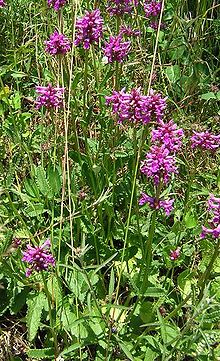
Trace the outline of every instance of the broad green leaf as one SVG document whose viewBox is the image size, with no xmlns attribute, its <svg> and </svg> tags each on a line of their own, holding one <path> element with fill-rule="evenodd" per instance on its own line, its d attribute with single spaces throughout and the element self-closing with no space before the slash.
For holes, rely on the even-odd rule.
<svg viewBox="0 0 220 361">
<path fill-rule="evenodd" d="M 187 212 L 184 218 L 185 223 L 187 228 L 192 229 L 190 228 L 195 228 L 197 225 L 197 220 L 193 212 L 191 210 Z"/>
<path fill-rule="evenodd" d="M 40 293 L 36 295 L 32 294 L 30 299 L 27 301 L 28 309 L 26 318 L 28 330 L 28 337 L 29 341 L 33 341 L 36 336 L 39 327 L 43 308 L 47 302 L 46 295 L 45 297 L 44 293 Z"/>
</svg>

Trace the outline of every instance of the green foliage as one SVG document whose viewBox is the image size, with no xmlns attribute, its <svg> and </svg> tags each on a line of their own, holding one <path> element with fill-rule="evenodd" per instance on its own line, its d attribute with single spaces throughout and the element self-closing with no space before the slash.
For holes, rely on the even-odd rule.
<svg viewBox="0 0 220 361">
<path fill-rule="evenodd" d="M 0 303 L 0 360 L 41 360 L 52 359 L 100 361 L 218 360 L 220 356 L 219 339 L 220 266 L 217 240 L 209 236 L 204 239 L 200 237 L 202 225 L 210 226 L 206 203 L 210 192 L 219 197 L 220 182 L 219 153 L 191 148 L 190 137 L 193 131 L 209 130 L 215 134 L 219 133 L 219 47 L 220 33 L 219 6 L 215 0 L 165 0 L 162 21 L 166 24 L 158 32 L 150 27 L 150 22 L 158 18 L 146 18 L 142 0 L 134 12 L 120 16 L 109 16 L 106 1 L 67 1 L 61 13 L 47 7 L 47 1 L 6 0 L 7 6 L 0 9 L 1 24 L 0 41 Z M 151 144 L 151 130 L 159 125 L 154 120 L 145 126 L 126 122 L 119 124 L 104 100 L 116 89 L 129 91 L 138 88 L 146 95 L 150 87 L 168 98 L 164 121 L 173 119 L 179 128 L 183 128 L 185 135 L 182 148 L 175 154 L 178 172 L 169 183 L 156 186 L 138 170 Z M 77 17 L 99 6 L 105 23 L 103 38 L 89 50 L 74 46 L 65 56 L 52 56 L 46 53 L 44 43 L 55 29 L 63 33 L 74 43 Z M 127 59 L 120 64 L 112 63 L 106 64 L 102 49 L 109 36 L 117 34 L 122 24 L 141 31 L 141 36 L 123 38 L 131 42 L 131 50 Z M 52 246 L 46 250 L 52 253 L 57 265 L 39 273 L 34 270 L 30 277 L 25 277 L 25 268 L 30 266 L 21 259 L 28 245 L 39 247 L 48 237 Z M 49 84 L 65 87 L 64 102 L 62 109 L 35 109 L 35 86 Z M 175 198 L 174 209 L 168 217 L 162 210 L 152 210 L 149 205 L 139 206 L 141 192 L 163 199 Z M 5 355 L 5 337 L 9 332 L 16 340 Z M 171 252 L 180 249 L 180 254 L 176 260 L 172 259 Z M 21 241 L 18 247 L 15 242 L 17 238 Z"/>
</svg>

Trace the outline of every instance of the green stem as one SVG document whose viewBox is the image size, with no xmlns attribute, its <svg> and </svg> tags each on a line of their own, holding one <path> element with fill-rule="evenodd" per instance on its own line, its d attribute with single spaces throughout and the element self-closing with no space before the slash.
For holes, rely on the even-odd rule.
<svg viewBox="0 0 220 361">
<path fill-rule="evenodd" d="M 152 214 L 151 221 L 148 238 L 147 240 L 146 249 L 144 253 L 143 259 L 145 262 L 145 268 L 142 285 L 141 290 L 142 294 L 143 293 L 146 291 L 147 287 L 149 274 L 152 258 L 152 243 L 154 236 L 156 224 L 156 215 L 157 213 L 155 209 Z"/>
<path fill-rule="evenodd" d="M 51 296 L 48 289 L 46 280 L 43 272 L 41 272 L 43 283 L 44 285 L 44 289 L 47 297 L 49 313 L 50 326 L 53 339 L 54 343 L 54 357 L 56 361 L 58 354 L 58 350 L 57 335 L 55 330 L 53 317 L 52 315 Z"/>
</svg>

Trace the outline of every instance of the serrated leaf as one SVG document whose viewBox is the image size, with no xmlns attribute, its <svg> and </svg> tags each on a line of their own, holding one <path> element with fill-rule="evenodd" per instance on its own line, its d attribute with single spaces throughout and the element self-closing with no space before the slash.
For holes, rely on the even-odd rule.
<svg viewBox="0 0 220 361">
<path fill-rule="evenodd" d="M 53 196 L 53 192 L 49 185 L 48 181 L 46 177 L 46 173 L 42 166 L 37 166 L 39 167 L 35 168 L 35 176 L 36 182 L 40 191 L 42 194 L 43 195 L 49 198 L 52 198 Z"/>
<path fill-rule="evenodd" d="M 39 192 L 37 187 L 35 183 L 30 179 L 26 178 L 24 182 L 24 186 L 26 193 L 30 195 L 30 196 L 34 198 L 38 198 L 39 196 Z"/>
<path fill-rule="evenodd" d="M 29 341 L 33 341 L 36 336 L 39 327 L 43 308 L 47 302 L 46 297 L 44 293 L 40 293 L 36 295 L 32 294 L 30 299 L 27 301 L 28 309 L 26 318 L 27 322 L 28 332 L 28 337 Z"/>
<path fill-rule="evenodd" d="M 49 167 L 48 172 L 48 179 L 49 185 L 52 190 L 54 194 L 55 195 L 59 194 L 59 193 L 61 189 L 61 177 L 58 169 L 57 168 Z"/>
<path fill-rule="evenodd" d="M 43 215 L 41 214 L 47 210 L 44 210 L 44 205 L 40 203 L 35 203 L 37 204 L 31 203 L 27 208 L 26 206 L 25 213 L 30 217 L 35 217 L 39 215 Z"/>
</svg>

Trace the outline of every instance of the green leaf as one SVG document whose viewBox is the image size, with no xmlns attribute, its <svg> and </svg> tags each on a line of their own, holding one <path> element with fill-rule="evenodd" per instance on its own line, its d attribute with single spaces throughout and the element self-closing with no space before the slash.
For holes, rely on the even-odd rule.
<svg viewBox="0 0 220 361">
<path fill-rule="evenodd" d="M 36 295 L 34 294 L 30 294 L 31 298 L 27 301 L 28 309 L 26 318 L 28 330 L 28 337 L 29 341 L 33 341 L 36 336 L 39 327 L 43 308 L 47 303 L 46 296 L 42 293 L 40 293 Z"/>
<path fill-rule="evenodd" d="M 43 195 L 49 198 L 51 198 L 53 197 L 53 193 L 52 190 L 49 185 L 48 181 L 46 177 L 46 173 L 42 166 L 40 166 L 35 168 L 35 176 L 36 182 L 40 191 L 42 194 Z"/>
<path fill-rule="evenodd" d="M 193 210 L 191 210 L 187 212 L 184 219 L 186 227 L 190 229 L 193 228 L 195 228 L 197 225 L 197 220 L 193 212 L 191 211 Z"/>
<path fill-rule="evenodd" d="M 54 359 L 54 349 L 52 348 L 46 348 L 42 349 L 31 349 L 27 351 L 27 355 L 32 359 Z"/>
<path fill-rule="evenodd" d="M 181 68 L 177 65 L 171 65 L 173 66 L 169 66 L 165 69 L 165 73 L 170 81 L 171 82 L 175 82 L 179 79 L 180 79 L 181 74 L 180 69 Z"/>
<path fill-rule="evenodd" d="M 48 170 L 48 179 L 49 185 L 52 190 L 54 194 L 55 195 L 59 194 L 59 193 L 61 189 L 61 177 L 59 171 L 57 167 L 54 169 L 52 165 Z"/>
<path fill-rule="evenodd" d="M 37 204 L 32 203 L 31 202 L 29 206 L 25 208 L 25 213 L 30 217 L 35 217 L 39 215 L 41 215 L 47 210 L 44 210 L 44 205 L 40 203 L 35 203 Z"/>
<path fill-rule="evenodd" d="M 60 355 L 61 356 L 67 355 L 71 352 L 81 347 L 81 344 L 77 343 L 74 343 L 76 344 L 70 346 L 62 351 Z"/>
<path fill-rule="evenodd" d="M 38 199 L 39 195 L 39 192 L 37 187 L 34 181 L 30 179 L 26 178 L 24 182 L 24 186 L 26 193 L 30 195 L 31 197 L 36 198 Z"/>
<path fill-rule="evenodd" d="M 109 292 L 108 290 L 109 298 L 110 304 L 112 300 L 112 294 L 113 296 L 115 282 L 114 271 L 113 267 L 112 266 L 111 271 L 109 286 Z"/>
<path fill-rule="evenodd" d="M 193 284 L 196 282 L 194 276 L 195 278 L 195 273 L 188 269 L 187 269 L 181 273 L 180 274 L 177 279 L 177 282 L 179 287 L 183 293 L 183 294 L 188 295 L 191 291 L 192 287 L 192 283 Z"/>
<path fill-rule="evenodd" d="M 10 308 L 11 313 L 13 314 L 17 314 L 22 308 L 25 305 L 27 296 L 29 292 L 29 288 L 26 287 L 25 289 L 21 290 L 21 292 L 20 292 L 14 296 L 14 298 L 11 303 Z"/>
<path fill-rule="evenodd" d="M 216 97 L 215 93 L 211 92 L 207 92 L 209 93 L 202 94 L 200 97 L 201 99 L 206 100 L 212 99 L 216 99 Z"/>
<path fill-rule="evenodd" d="M 129 349 L 128 350 L 128 346 L 124 343 L 126 342 L 123 342 L 117 338 L 118 342 L 119 345 L 123 352 L 125 353 L 126 357 L 128 357 L 129 360 L 133 361 L 135 360 L 132 355 Z"/>
</svg>

